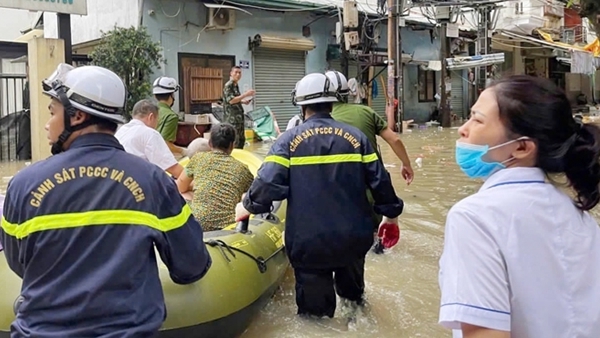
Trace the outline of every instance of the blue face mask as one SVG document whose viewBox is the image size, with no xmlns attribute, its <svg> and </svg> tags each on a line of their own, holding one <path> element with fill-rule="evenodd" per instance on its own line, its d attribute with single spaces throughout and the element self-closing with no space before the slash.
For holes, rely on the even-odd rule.
<svg viewBox="0 0 600 338">
<path fill-rule="evenodd" d="M 457 163 L 463 172 L 470 178 L 486 178 L 490 176 L 494 173 L 506 167 L 505 164 L 506 163 L 513 159 L 512 157 L 502 162 L 484 162 L 483 157 L 490 151 L 521 140 L 528 139 L 527 137 L 522 137 L 490 148 L 488 145 L 478 145 L 465 143 L 457 141 L 455 153 Z"/>
</svg>

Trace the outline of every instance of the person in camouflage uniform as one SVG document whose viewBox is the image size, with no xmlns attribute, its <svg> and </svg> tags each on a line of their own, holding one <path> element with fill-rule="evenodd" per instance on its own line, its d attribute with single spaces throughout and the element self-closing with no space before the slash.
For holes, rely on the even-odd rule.
<svg viewBox="0 0 600 338">
<path fill-rule="evenodd" d="M 242 104 L 248 105 L 252 100 L 247 98 L 254 95 L 255 91 L 251 89 L 241 94 L 239 88 L 238 83 L 241 78 L 242 72 L 241 68 L 235 65 L 230 72 L 230 80 L 225 85 L 223 91 L 223 102 L 225 122 L 232 124 L 236 130 L 236 139 L 234 147 L 238 149 L 243 149 L 245 142 L 244 111 Z"/>
</svg>

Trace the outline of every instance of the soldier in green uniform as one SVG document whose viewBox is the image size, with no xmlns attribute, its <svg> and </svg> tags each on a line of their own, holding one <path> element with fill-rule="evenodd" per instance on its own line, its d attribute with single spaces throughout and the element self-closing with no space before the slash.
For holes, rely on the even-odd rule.
<svg viewBox="0 0 600 338">
<path fill-rule="evenodd" d="M 351 125 L 359 129 L 365 134 L 375 150 L 379 158 L 382 159 L 377 142 L 377 135 L 383 138 L 389 145 L 398 158 L 402 163 L 401 174 L 407 184 L 411 183 L 414 177 L 414 172 L 408 155 L 405 146 L 396 133 L 389 128 L 386 121 L 377 114 L 374 110 L 367 106 L 360 104 L 353 104 L 347 103 L 347 98 L 349 91 L 346 77 L 338 71 L 328 71 L 325 74 L 336 89 L 336 95 L 339 102 L 334 103 L 331 116 L 337 121 Z M 373 212 L 372 215 L 374 229 L 377 230 L 381 221 L 382 216 Z M 367 198 L 371 204 L 375 203 L 371 191 L 367 191 Z M 374 246 L 375 253 L 383 253 L 381 246 Z"/>
<path fill-rule="evenodd" d="M 174 78 L 166 77 L 158 77 L 153 84 L 153 94 L 158 102 L 158 106 L 159 110 L 158 115 L 158 123 L 156 129 L 162 136 L 172 153 L 176 155 L 185 155 L 185 148 L 178 147 L 174 143 L 176 139 L 179 119 L 178 115 L 171 109 L 175 101 L 175 92 L 179 90 L 180 87 Z"/>
<path fill-rule="evenodd" d="M 238 149 L 243 149 L 245 142 L 244 111 L 242 104 L 249 105 L 252 100 L 247 98 L 254 95 L 255 91 L 251 89 L 241 94 L 239 88 L 238 83 L 241 78 L 242 72 L 241 68 L 235 65 L 230 72 L 230 80 L 225 85 L 223 91 L 223 102 L 225 117 L 225 122 L 232 124 L 236 130 L 236 139 L 234 147 Z"/>
</svg>

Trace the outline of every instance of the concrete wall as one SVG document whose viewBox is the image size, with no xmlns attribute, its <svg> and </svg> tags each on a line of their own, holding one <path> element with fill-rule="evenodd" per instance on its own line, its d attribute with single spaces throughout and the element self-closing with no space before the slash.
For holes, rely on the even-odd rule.
<svg viewBox="0 0 600 338">
<path fill-rule="evenodd" d="M 147 0 L 143 1 L 143 8 L 140 7 L 141 0 L 118 1 L 114 0 L 88 0 L 88 16 L 73 15 L 71 20 L 73 45 L 99 38 L 102 30 L 111 30 L 115 25 L 124 27 L 137 26 L 140 21 L 146 26 L 153 39 L 162 43 L 165 63 L 155 72 L 155 76 L 165 75 L 178 78 L 178 53 L 190 53 L 224 55 L 233 55 L 237 60 L 252 60 L 252 54 L 248 47 L 248 38 L 258 34 L 268 34 L 281 36 L 302 37 L 302 26 L 316 19 L 315 15 L 305 11 L 273 12 L 246 8 L 252 16 L 236 10 L 236 28 L 226 32 L 206 29 L 208 10 L 203 3 L 196 1 L 173 1 Z M 317 47 L 306 55 L 306 69 L 307 73 L 324 71 L 327 67 L 326 56 L 327 45 L 334 42 L 333 34 L 337 17 L 323 18 L 310 24 L 311 36 Z M 439 60 L 439 38 L 431 42 L 429 31 L 413 31 L 407 28 L 402 28 L 403 52 L 413 55 L 414 60 Z M 426 119 L 430 110 L 431 103 L 419 103 L 417 90 L 414 84 L 417 80 L 417 66 L 409 65 L 405 67 L 405 100 L 406 118 Z M 56 13 L 44 13 L 44 35 L 48 38 L 57 38 Z M 251 61 L 249 69 L 245 69 L 240 84 L 241 89 L 253 87 L 253 65 Z M 387 47 L 387 27 L 382 24 L 381 31 L 380 47 Z M 177 101 L 173 109 L 180 109 Z"/>
<path fill-rule="evenodd" d="M 0 8 L 0 40 L 11 41 L 22 35 L 20 31 L 31 28 L 32 22 L 36 16 L 36 12 L 32 12 L 25 10 L 5 8 Z"/>
<path fill-rule="evenodd" d="M 100 38 L 101 32 L 111 30 L 114 26 L 125 27 L 138 26 L 140 18 L 139 4 L 141 0 L 128 0 L 124 1 L 110 0 L 87 0 L 88 16 L 76 15 L 71 15 L 72 43 L 76 44 Z M 56 13 L 44 13 L 44 36 L 47 38 L 58 38 L 57 17 Z"/>
</svg>

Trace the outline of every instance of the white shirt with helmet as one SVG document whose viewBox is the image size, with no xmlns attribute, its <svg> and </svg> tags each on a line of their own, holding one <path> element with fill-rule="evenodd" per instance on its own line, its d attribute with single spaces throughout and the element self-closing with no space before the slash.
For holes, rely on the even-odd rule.
<svg viewBox="0 0 600 338">
<path fill-rule="evenodd" d="M 551 184 L 544 182 L 545 176 L 541 169 L 517 167 L 500 170 L 488 178 L 478 192 L 462 200 L 452 207 L 447 217 L 444 248 L 440 261 L 439 281 L 441 290 L 440 324 L 453 330 L 454 337 L 463 337 L 459 326 L 464 323 L 496 330 L 509 331 L 512 338 L 565 337 L 600 337 L 600 270 L 600 228 L 591 215 L 576 208 L 570 197 Z"/>
<path fill-rule="evenodd" d="M 123 146 L 125 151 L 132 154 L 145 159 L 150 162 L 165 170 L 178 163 L 159 132 L 154 129 L 147 126 L 141 121 L 133 118 L 129 123 L 121 126 L 117 131 L 115 136 Z"/>
</svg>

